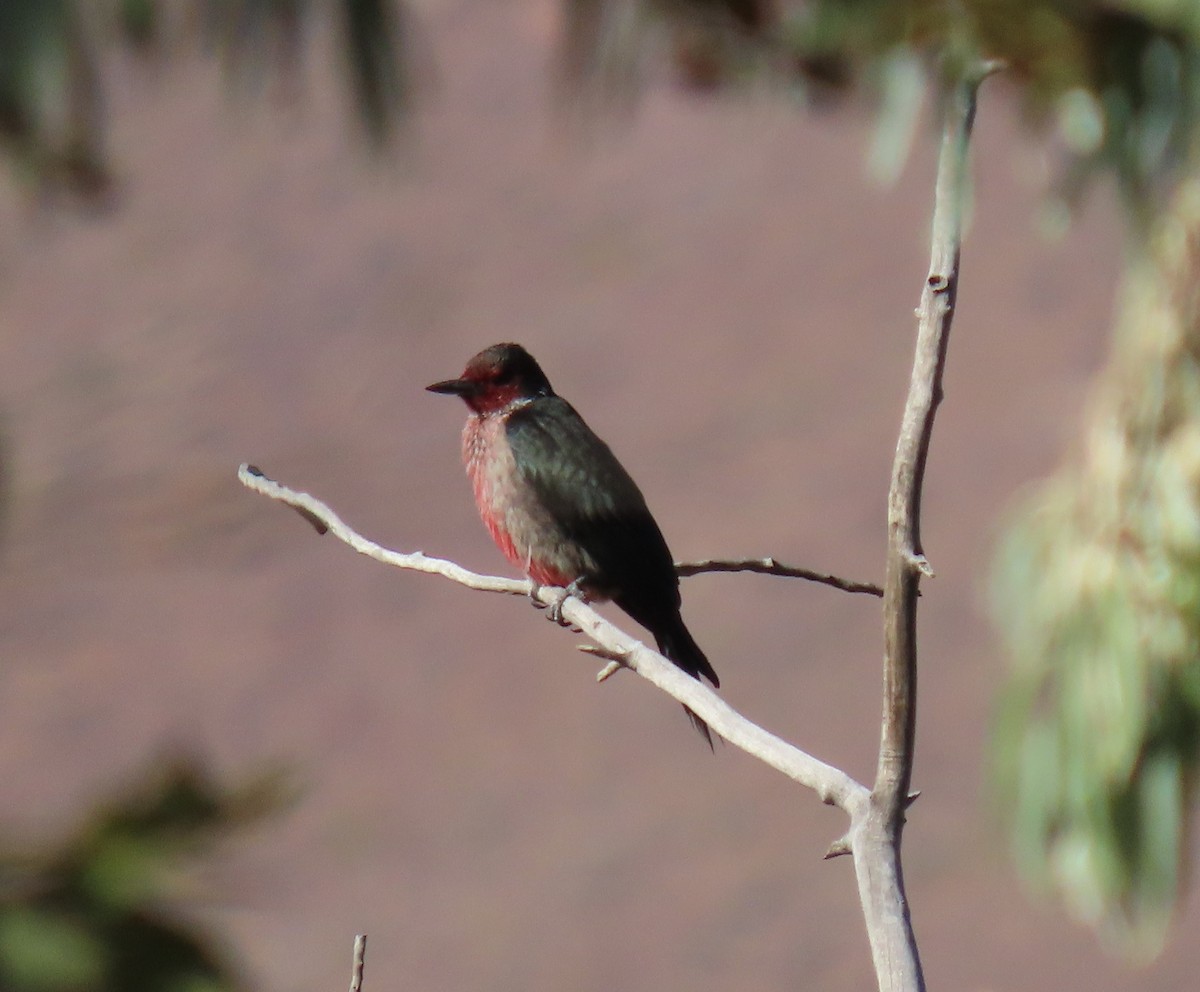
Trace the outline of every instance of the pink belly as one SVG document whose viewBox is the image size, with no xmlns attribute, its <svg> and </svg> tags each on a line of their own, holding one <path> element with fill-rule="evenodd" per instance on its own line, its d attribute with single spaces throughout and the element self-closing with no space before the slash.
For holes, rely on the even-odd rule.
<svg viewBox="0 0 1200 992">
<path fill-rule="evenodd" d="M 553 529 L 538 517 L 546 512 L 532 500 L 531 495 L 512 484 L 517 475 L 511 452 L 503 435 L 503 424 L 499 417 L 485 418 L 472 417 L 468 420 L 463 437 L 463 454 L 480 515 L 495 543 L 509 561 L 539 585 L 565 587 L 580 576 L 564 571 L 564 564 L 531 554 L 530 547 L 536 545 L 534 534 L 543 534 Z"/>
<path fill-rule="evenodd" d="M 485 523 L 495 543 L 509 561 L 539 585 L 566 587 L 579 576 L 568 575 L 551 563 L 540 560 L 517 547 L 510 533 L 501 526 L 495 516 L 489 512 L 481 512 Z"/>
</svg>

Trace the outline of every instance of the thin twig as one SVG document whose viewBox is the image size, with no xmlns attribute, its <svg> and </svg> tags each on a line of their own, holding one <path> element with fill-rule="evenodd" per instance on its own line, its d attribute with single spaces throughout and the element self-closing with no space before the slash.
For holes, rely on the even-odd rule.
<svg viewBox="0 0 1200 992">
<path fill-rule="evenodd" d="M 694 711 L 721 737 L 817 793 L 823 802 L 844 809 L 854 819 L 862 814 L 870 794 L 866 787 L 843 772 L 777 737 L 741 715 L 705 685 L 686 674 L 660 654 L 618 628 L 576 597 L 569 597 L 562 605 L 562 616 L 576 626 L 600 648 L 592 653 L 616 660 Z M 406 554 L 385 549 L 357 533 L 322 501 L 269 479 L 261 470 L 244 464 L 238 471 L 239 480 L 250 489 L 291 506 L 360 553 L 395 567 L 441 575 L 471 589 L 528 596 L 531 587 L 527 581 L 480 575 L 447 560 L 431 558 L 419 552 Z M 559 601 L 562 591 L 540 586 L 534 594 L 548 606 Z"/>
<path fill-rule="evenodd" d="M 367 934 L 360 934 L 355 937 L 353 952 L 353 962 L 351 982 L 349 988 L 349 992 L 361 992 L 362 988 L 365 959 L 365 950 L 367 938 Z"/>
<path fill-rule="evenodd" d="M 679 576 L 684 577 L 705 573 L 751 572 L 775 576 L 798 578 L 830 586 L 843 591 L 882 597 L 884 593 L 881 587 L 872 583 L 861 582 L 845 579 L 837 576 L 779 562 L 773 557 L 737 559 L 708 559 L 692 562 L 676 562 L 676 571 Z"/>
</svg>

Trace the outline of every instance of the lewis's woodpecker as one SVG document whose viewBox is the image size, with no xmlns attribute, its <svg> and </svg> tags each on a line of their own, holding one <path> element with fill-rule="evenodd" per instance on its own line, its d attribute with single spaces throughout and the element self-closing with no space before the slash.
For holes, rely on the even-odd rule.
<svg viewBox="0 0 1200 992">
<path fill-rule="evenodd" d="M 639 488 L 609 449 L 568 402 L 556 395 L 537 361 L 519 344 L 505 343 L 491 346 L 470 359 L 461 377 L 428 385 L 430 391 L 461 396 L 470 410 L 462 435 L 462 452 L 480 515 L 501 552 L 539 585 L 562 587 L 589 600 L 610 599 L 653 634 L 660 652 L 686 673 L 719 686 L 717 674 L 685 626 L 680 614 L 681 600 L 673 558 Z M 711 745 L 713 740 L 705 722 L 688 709 L 688 717 Z"/>
</svg>

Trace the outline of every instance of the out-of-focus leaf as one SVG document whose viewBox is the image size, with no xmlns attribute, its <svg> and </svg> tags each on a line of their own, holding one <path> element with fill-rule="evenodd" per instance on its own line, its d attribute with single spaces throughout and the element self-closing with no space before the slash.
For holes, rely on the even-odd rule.
<svg viewBox="0 0 1200 992">
<path fill-rule="evenodd" d="M 1145 223 L 1166 200 L 1174 183 L 1184 176 L 1200 142 L 1200 6 L 1189 0 L 1113 0 L 1107 3 L 1060 0 L 969 0 L 948 6 L 943 0 L 784 0 L 753 19 L 738 21 L 738 4 L 718 0 L 565 0 L 568 62 L 585 81 L 627 83 L 630 77 L 594 71 L 617 63 L 610 54 L 614 37 L 624 38 L 626 66 L 641 62 L 648 32 L 664 30 L 684 43 L 673 48 L 675 65 L 710 89 L 742 81 L 751 70 L 794 83 L 793 88 L 814 100 L 858 86 L 877 97 L 882 113 L 870 167 L 896 172 L 913 84 L 910 68 L 894 61 L 898 52 L 907 52 L 930 67 L 939 62 L 953 78 L 966 60 L 995 59 L 1007 65 L 1006 83 L 1017 91 L 1033 125 L 1058 120 L 1073 156 L 1063 165 L 1064 203 L 1070 205 L 1094 175 L 1113 174 L 1137 221 Z M 638 32 L 614 35 L 612 25 L 629 22 L 629 8 L 641 10 Z M 722 22 L 731 30 L 722 35 L 715 27 Z"/>
<path fill-rule="evenodd" d="M 160 14 L 157 0 L 121 0 L 119 12 L 119 22 L 124 37 L 135 46 L 143 48 L 148 47 L 156 41 L 159 29 Z"/>
<path fill-rule="evenodd" d="M 61 183 L 92 196 L 106 191 L 109 178 L 104 164 L 102 107 L 93 40 L 76 6 L 66 0 L 7 0 L 0 4 L 0 142 L 23 175 Z"/>
<path fill-rule="evenodd" d="M 1074 87 L 1063 94 L 1058 103 L 1059 121 L 1059 130 L 1071 151 L 1080 156 L 1091 156 L 1101 148 L 1105 138 L 1105 118 L 1101 107 L 1093 94 L 1083 87 Z"/>
<path fill-rule="evenodd" d="M 1141 957 L 1160 949 L 1182 883 L 1200 743 L 1200 380 L 1200 179 L 1182 185 L 1171 210 L 1133 267 L 1125 288 L 1117 347 L 1093 409 L 1081 459 L 1060 471 L 1026 506 L 1009 530 L 997 561 L 993 611 L 1014 663 L 995 727 L 999 789 L 1012 822 L 1014 850 L 1028 879 L 1057 888 L 1072 911 L 1121 949 Z"/>
<path fill-rule="evenodd" d="M 348 92 L 374 144 L 383 144 L 403 118 L 411 103 L 409 58 L 414 47 L 400 0 L 337 0 L 330 4 L 301 0 L 190 0 L 186 12 L 168 0 L 111 0 L 103 5 L 77 0 L 1 0 L 0 5 L 0 149 L 21 175 L 44 187 L 66 189 L 102 204 L 112 187 L 105 145 L 104 88 L 100 62 L 118 40 L 145 51 L 158 41 L 167 20 L 182 40 L 192 35 L 221 58 L 227 77 L 242 97 L 255 94 L 268 80 L 281 79 L 286 83 L 300 71 L 312 34 L 333 16 L 340 25 Z"/>
<path fill-rule="evenodd" d="M 254 91 L 273 76 L 289 77 L 301 71 L 308 39 L 314 26 L 326 23 L 322 16 L 329 12 L 334 16 L 340 40 L 340 60 L 355 109 L 374 145 L 381 146 L 392 135 L 411 105 L 413 75 L 409 63 L 414 45 L 408 29 L 408 15 L 400 0 L 338 0 L 329 4 L 314 4 L 309 0 L 205 0 L 205 36 L 221 55 L 229 78 L 243 90 Z"/>
<path fill-rule="evenodd" d="M 890 184 L 896 181 L 909 157 L 919 122 L 926 84 L 924 67 L 917 53 L 905 47 L 899 47 L 883 59 L 880 74 L 881 101 L 877 116 L 875 132 L 868 157 L 868 173 L 874 181 L 881 184 Z"/>
<path fill-rule="evenodd" d="M 11 990 L 28 990 L 32 992 L 65 992 L 102 988 L 104 975 L 109 965 L 109 953 L 103 942 L 87 926 L 49 908 L 0 905 L 0 987 Z"/>
<path fill-rule="evenodd" d="M 404 29 L 405 22 L 401 11 L 389 0 L 343 0 L 340 6 L 348 68 L 353 90 L 369 135 L 376 144 L 384 143 L 407 107 L 411 88 L 404 57 L 404 48 L 409 42 Z"/>
<path fill-rule="evenodd" d="M 120 909 L 128 909 L 162 896 L 167 871 L 172 863 L 170 846 L 151 836 L 133 836 L 117 834 L 94 846 L 90 856 L 79 868 L 80 887 L 97 905 Z"/>
<path fill-rule="evenodd" d="M 174 883 L 183 869 L 234 828 L 256 821 L 279 807 L 290 793 L 278 772 L 264 774 L 232 786 L 219 782 L 196 760 L 184 757 L 157 764 L 128 792 L 109 801 L 56 848 L 22 852 L 0 851 L 0 988 L 7 992 L 180 992 L 187 989 L 232 992 L 244 986 L 223 950 L 180 912 Z"/>
</svg>

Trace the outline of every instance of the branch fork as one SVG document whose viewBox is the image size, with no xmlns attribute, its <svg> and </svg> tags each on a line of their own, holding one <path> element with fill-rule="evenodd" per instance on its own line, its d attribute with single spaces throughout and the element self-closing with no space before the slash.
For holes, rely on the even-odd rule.
<svg viewBox="0 0 1200 992">
<path fill-rule="evenodd" d="M 602 682 L 624 667 L 632 670 L 692 710 L 719 736 L 817 793 L 822 802 L 841 808 L 850 818 L 849 830 L 828 848 L 825 858 L 852 855 L 880 992 L 924 992 L 924 980 L 904 889 L 900 854 L 905 812 L 919 794 L 910 790 L 914 750 L 917 670 L 916 617 L 920 578 L 934 573 L 921 550 L 919 535 L 921 493 L 934 416 L 942 395 L 942 377 L 957 288 L 968 148 L 978 86 L 999 65 L 987 62 L 957 85 L 947 106 L 936 184 L 930 268 L 917 311 L 918 330 L 913 369 L 896 452 L 888 501 L 888 555 L 884 588 L 782 565 L 772 557 L 677 564 L 680 576 L 709 571 L 748 571 L 807 579 L 852 592 L 883 596 L 884 616 L 883 721 L 875 783 L 871 788 L 749 721 L 708 688 L 644 644 L 617 628 L 577 597 L 563 597 L 563 590 L 535 587 L 531 582 L 477 574 L 447 560 L 389 551 L 359 535 L 318 499 L 270 480 L 259 469 L 243 464 L 237 474 L 246 487 L 292 506 L 321 533 L 330 532 L 360 553 L 396 567 L 439 574 L 472 589 L 533 597 L 548 606 L 560 605 L 561 615 L 593 641 L 579 649 L 609 662 L 596 676 Z M 361 957 L 355 964 L 361 982 Z"/>
</svg>

